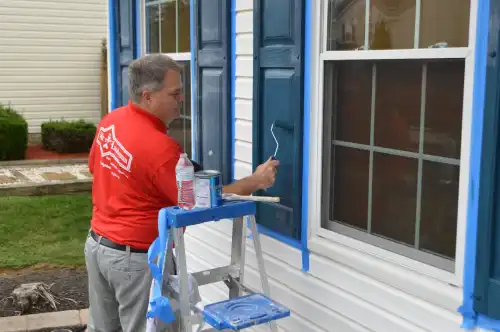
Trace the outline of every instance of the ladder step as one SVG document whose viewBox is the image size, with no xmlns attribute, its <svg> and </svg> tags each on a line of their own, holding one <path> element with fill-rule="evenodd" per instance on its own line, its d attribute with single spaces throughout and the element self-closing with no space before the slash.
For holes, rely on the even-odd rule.
<svg viewBox="0 0 500 332">
<path fill-rule="evenodd" d="M 207 305 L 204 307 L 203 314 L 206 322 L 219 331 L 227 329 L 234 330 L 239 330 L 290 316 L 290 310 L 262 294 L 257 293 L 250 295 L 239 297 Z"/>
</svg>

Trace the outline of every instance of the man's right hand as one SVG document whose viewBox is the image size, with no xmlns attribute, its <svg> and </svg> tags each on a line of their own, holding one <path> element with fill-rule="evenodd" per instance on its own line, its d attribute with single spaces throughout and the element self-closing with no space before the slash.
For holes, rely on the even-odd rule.
<svg viewBox="0 0 500 332">
<path fill-rule="evenodd" d="M 267 189 L 273 185 L 274 185 L 276 179 L 277 169 L 279 166 L 279 161 L 270 157 L 266 162 L 258 166 L 256 170 L 252 176 L 257 186 L 257 189 Z"/>
<path fill-rule="evenodd" d="M 223 187 L 223 193 L 230 193 L 240 195 L 250 195 L 254 192 L 260 189 L 266 189 L 274 185 L 279 164 L 279 161 L 274 159 L 271 157 L 264 163 L 258 166 L 255 172 L 250 176 Z"/>
</svg>

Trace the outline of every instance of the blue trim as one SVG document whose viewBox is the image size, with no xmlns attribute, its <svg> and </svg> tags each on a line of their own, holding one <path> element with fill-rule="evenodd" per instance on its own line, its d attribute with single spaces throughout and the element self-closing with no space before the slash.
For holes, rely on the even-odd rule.
<svg viewBox="0 0 500 332">
<path fill-rule="evenodd" d="M 141 14 L 141 0 L 136 0 L 135 3 L 135 20 L 134 24 L 135 32 L 135 57 L 136 59 L 140 57 L 141 57 L 142 47 L 141 25 L 142 21 Z"/>
<path fill-rule="evenodd" d="M 283 235 L 279 233 L 269 229 L 259 224 L 257 225 L 259 233 L 266 235 L 277 240 L 297 249 L 302 250 L 302 243 L 296 239 L 288 236 Z"/>
<path fill-rule="evenodd" d="M 190 66 L 191 72 L 191 130 L 192 154 L 191 158 L 196 161 L 197 153 L 197 112 L 195 100 L 197 83 L 196 80 L 195 55 L 196 51 L 196 44 L 195 35 L 196 31 L 195 20 L 195 0 L 190 0 L 190 42 L 191 62 Z"/>
<path fill-rule="evenodd" d="M 477 241 L 477 233 L 479 209 L 479 199 L 481 164 L 481 158 L 483 135 L 484 107 L 485 99 L 486 72 L 488 43 L 489 17 L 489 10 L 490 0 L 479 0 L 477 21 L 475 59 L 473 91 L 473 98 L 471 139 L 469 185 L 468 189 L 469 193 L 467 209 L 467 219 L 465 253 L 464 261 L 463 298 L 463 304 L 458 310 L 463 316 L 463 322 L 462 327 L 466 329 L 471 329 L 475 327 L 500 329 L 500 322 L 496 322 L 482 315 L 478 315 L 474 310 L 473 303 Z"/>
<path fill-rule="evenodd" d="M 310 253 L 308 247 L 308 201 L 309 167 L 310 139 L 310 115 L 311 111 L 310 107 L 311 89 L 311 55 L 312 23 L 313 19 L 312 14 L 312 1 L 305 0 L 305 24 L 304 59 L 304 94 L 303 147 L 302 178 L 302 211 L 301 234 L 302 264 L 302 272 L 309 272 L 309 267 Z"/>
<path fill-rule="evenodd" d="M 231 152 L 232 156 L 231 161 L 231 178 L 234 182 L 235 172 L 235 143 L 236 139 L 235 135 L 236 107 L 235 85 L 236 77 L 236 12 L 236 0 L 231 0 L 231 36 L 230 40 L 231 58 L 230 66 L 231 70 L 231 81 L 230 86 L 231 92 L 231 136 Z"/>
<path fill-rule="evenodd" d="M 109 36 L 108 46 L 109 48 L 108 53 L 110 66 L 109 70 L 110 80 L 111 81 L 109 95 L 110 95 L 111 107 L 110 111 L 112 111 L 118 107 L 119 101 L 119 96 L 118 94 L 119 90 L 117 87 L 118 64 L 117 45 L 117 41 L 118 35 L 116 32 L 116 9 L 114 5 L 115 0 L 108 0 L 108 22 Z"/>
</svg>

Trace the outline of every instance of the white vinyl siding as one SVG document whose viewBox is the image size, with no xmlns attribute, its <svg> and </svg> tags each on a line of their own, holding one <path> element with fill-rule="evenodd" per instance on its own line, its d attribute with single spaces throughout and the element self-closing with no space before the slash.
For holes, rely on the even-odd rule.
<svg viewBox="0 0 500 332">
<path fill-rule="evenodd" d="M 39 133 L 41 123 L 50 120 L 71 120 L 82 119 L 95 122 L 100 120 L 100 88 L 101 44 L 103 39 L 107 37 L 107 0 L 81 0 L 77 1 L 57 0 L 0 0 L 0 103 L 10 104 L 24 116 L 28 122 L 30 133 Z"/>
</svg>

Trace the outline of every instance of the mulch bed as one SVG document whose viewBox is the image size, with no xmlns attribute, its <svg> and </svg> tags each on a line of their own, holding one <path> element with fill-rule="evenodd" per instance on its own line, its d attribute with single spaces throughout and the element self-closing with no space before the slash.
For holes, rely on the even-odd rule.
<svg viewBox="0 0 500 332">
<path fill-rule="evenodd" d="M 55 159 L 79 158 L 88 158 L 88 153 L 63 154 L 52 151 L 45 150 L 41 145 L 30 145 L 27 149 L 25 159 L 28 160 L 32 160 Z"/>
<path fill-rule="evenodd" d="M 76 310 L 88 308 L 88 289 L 87 274 L 84 268 L 76 268 L 45 266 L 37 266 L 20 270 L 0 270 L 0 317 L 15 316 L 20 314 L 19 310 L 14 306 L 11 296 L 11 292 L 17 287 L 23 283 L 42 282 L 48 285 L 54 284 L 51 289 L 52 293 L 60 298 L 57 307 L 57 311 L 72 310 Z M 47 303 L 42 300 L 35 307 L 25 314 L 30 314 L 52 312 L 56 311 Z"/>
</svg>

